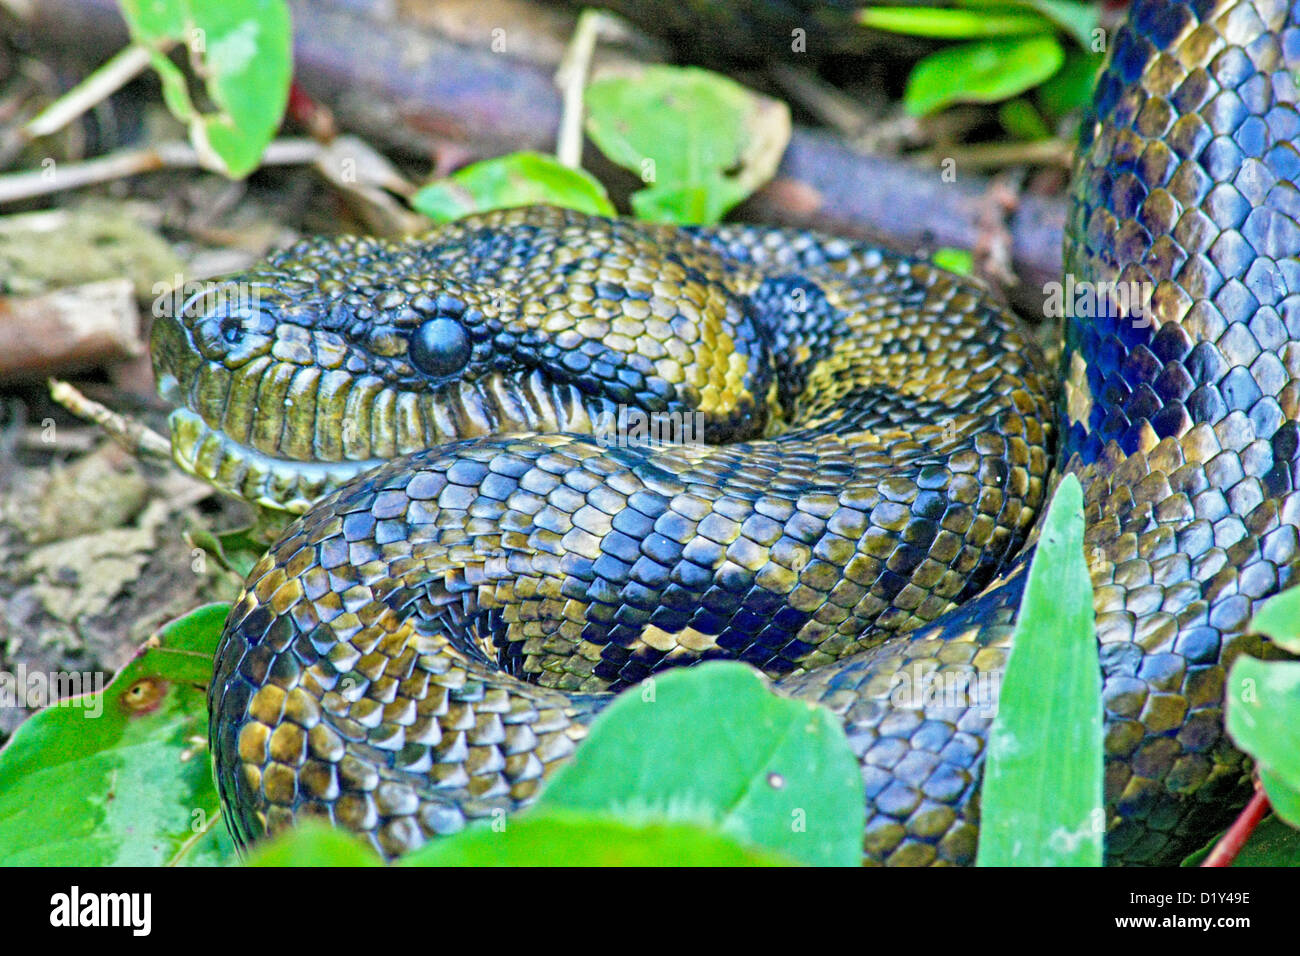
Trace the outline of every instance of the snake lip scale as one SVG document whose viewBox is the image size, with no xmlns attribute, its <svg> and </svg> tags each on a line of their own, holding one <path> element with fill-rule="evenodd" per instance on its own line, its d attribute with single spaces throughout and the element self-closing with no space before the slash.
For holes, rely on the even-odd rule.
<svg viewBox="0 0 1300 956">
<path fill-rule="evenodd" d="M 1300 112 L 1300 7 L 1273 0 L 1138 0 L 1112 43 L 1078 150 L 1066 234 L 1067 279 L 1082 288 L 1117 282 L 1145 290 L 1138 315 L 1121 308 L 1065 317 L 1061 386 L 1018 321 L 976 285 L 919 260 L 819 233 L 754 226 L 669 227 L 535 206 L 480 214 L 402 241 L 344 237 L 300 241 L 234 281 L 257 296 L 204 304 L 156 322 L 151 347 L 161 392 L 179 406 L 171 421 L 176 461 L 226 491 L 300 514 L 251 572 L 224 628 L 209 696 L 214 763 L 226 818 L 240 846 L 311 814 L 360 833 L 389 858 L 496 811 L 529 805 L 551 768 L 570 757 L 611 695 L 666 667 L 728 656 L 767 673 L 777 691 L 824 705 L 839 716 L 861 765 L 867 813 L 864 862 L 898 865 L 967 864 L 975 859 L 984 748 L 1042 506 L 1060 474 L 1076 474 L 1085 490 L 1085 531 L 1103 673 L 1107 855 L 1112 863 L 1174 863 L 1223 825 L 1250 795 L 1250 765 L 1223 732 L 1224 679 L 1234 657 L 1277 653 L 1247 627 L 1257 603 L 1295 581 L 1300 564 Z M 626 410 L 700 417 L 704 440 L 683 444 L 599 442 L 594 422 Z M 898 675 L 955 676 L 994 700 L 907 702 L 891 697 Z"/>
</svg>

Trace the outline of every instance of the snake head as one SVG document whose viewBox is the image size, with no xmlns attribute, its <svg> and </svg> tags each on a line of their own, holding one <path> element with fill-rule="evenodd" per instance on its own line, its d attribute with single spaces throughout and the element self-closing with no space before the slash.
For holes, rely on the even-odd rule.
<svg viewBox="0 0 1300 956">
<path fill-rule="evenodd" d="M 552 390 L 539 375 L 530 382 L 502 346 L 502 300 L 486 290 L 441 277 L 403 278 L 419 269 L 399 244 L 344 237 L 301 242 L 250 272 L 212 285 L 189 299 L 177 315 L 160 317 L 153 328 L 151 349 L 159 392 L 177 407 L 170 420 L 174 458 L 186 470 L 231 493 L 265 506 L 298 512 L 346 480 L 393 457 L 450 441 L 501 432 L 589 428 L 585 404 Z M 545 404 L 531 398 L 529 390 L 548 391 Z"/>
<path fill-rule="evenodd" d="M 733 373 L 700 371 L 693 357 L 632 328 L 633 318 L 663 309 L 654 295 L 606 279 L 621 238 L 611 230 L 608 249 L 588 249 L 585 258 L 571 258 L 561 231 L 550 237 L 494 223 L 446 227 L 419 240 L 387 240 L 346 236 L 304 240 L 239 276 L 212 285 L 154 324 L 152 352 L 159 392 L 177 407 L 170 420 L 174 458 L 184 469 L 245 500 L 296 512 L 362 471 L 391 458 L 457 440 L 509 433 L 552 432 L 590 434 L 629 407 L 651 412 L 720 407 L 731 428 L 753 424 L 731 402 Z M 708 328 L 695 338 L 719 343 L 717 362 L 737 363 L 730 336 L 718 321 L 716 339 Z M 742 311 L 715 289 L 716 310 L 732 326 Z M 662 335 L 678 334 L 694 317 L 665 312 Z"/>
</svg>

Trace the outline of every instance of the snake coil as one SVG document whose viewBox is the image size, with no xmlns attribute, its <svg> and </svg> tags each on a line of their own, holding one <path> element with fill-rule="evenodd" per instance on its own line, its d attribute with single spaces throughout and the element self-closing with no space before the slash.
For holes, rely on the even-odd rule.
<svg viewBox="0 0 1300 956">
<path fill-rule="evenodd" d="M 1067 314 L 1060 396 L 1019 322 L 973 285 L 929 265 L 862 244 L 791 230 L 739 226 L 673 228 L 536 207 L 478 215 L 403 242 L 349 237 L 302 241 L 237 280 L 245 294 L 157 322 L 152 347 L 161 391 L 181 405 L 172 417 L 174 455 L 184 468 L 250 500 L 303 513 L 255 567 L 226 624 L 210 695 L 212 745 L 225 814 L 240 844 L 310 813 L 364 834 L 388 857 L 535 796 L 548 770 L 573 752 L 610 695 L 664 667 L 715 657 L 739 657 L 773 677 L 778 691 L 823 704 L 840 716 L 861 764 L 867 810 L 865 860 L 893 864 L 970 863 L 975 854 L 981 760 L 1002 670 L 1040 508 L 1059 474 L 1076 473 L 1085 488 L 1086 536 L 1104 677 L 1108 854 L 1112 862 L 1172 862 L 1228 819 L 1249 793 L 1249 767 L 1222 730 L 1225 670 L 1235 655 L 1268 651 L 1246 628 L 1256 602 L 1294 581 L 1300 565 L 1300 428 L 1300 112 L 1300 9 L 1279 0 L 1138 0 L 1112 45 L 1080 147 L 1067 229 L 1067 288 L 1112 290 L 1090 314 Z M 993 700 L 899 702 L 897 677 L 915 672 L 992 688 Z M 632 419 L 668 423 L 681 442 L 619 441 Z"/>
</svg>

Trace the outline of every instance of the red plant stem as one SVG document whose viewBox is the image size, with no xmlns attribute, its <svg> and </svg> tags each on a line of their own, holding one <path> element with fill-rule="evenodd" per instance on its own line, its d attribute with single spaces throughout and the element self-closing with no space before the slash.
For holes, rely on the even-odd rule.
<svg viewBox="0 0 1300 956">
<path fill-rule="evenodd" d="M 1231 865 L 1258 823 L 1266 815 L 1270 808 L 1269 800 L 1262 787 L 1257 786 L 1251 801 L 1220 839 L 1201 865 L 1203 867 L 1225 867 Z"/>
</svg>

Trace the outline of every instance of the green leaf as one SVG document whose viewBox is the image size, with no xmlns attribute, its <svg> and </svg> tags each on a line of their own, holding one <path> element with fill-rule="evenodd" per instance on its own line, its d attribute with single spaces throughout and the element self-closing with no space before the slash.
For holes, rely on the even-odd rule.
<svg viewBox="0 0 1300 956">
<path fill-rule="evenodd" d="M 1010 0 L 1015 6 L 1036 11 L 1054 22 L 1066 32 L 1082 47 L 1086 49 L 1090 48 L 1094 32 L 1100 25 L 1099 5 L 1081 3 L 1074 0 Z"/>
<path fill-rule="evenodd" d="M 1042 118 L 1028 100 L 1022 97 L 1002 103 L 998 110 L 999 121 L 1010 135 L 1023 141 L 1035 141 L 1050 138 L 1051 133 Z"/>
<path fill-rule="evenodd" d="M 789 865 L 789 861 L 775 855 L 743 846 L 732 839 L 689 822 L 634 822 L 607 816 L 554 809 L 546 811 L 539 810 L 507 820 L 499 831 L 488 824 L 479 825 L 448 838 L 436 840 L 403 858 L 401 866 L 689 866 L 693 867 L 770 866 Z"/>
<path fill-rule="evenodd" d="M 244 864 L 253 867 L 374 867 L 383 865 L 383 861 L 375 850 L 356 835 L 320 820 L 307 818 L 297 821 L 291 829 L 257 845 Z"/>
<path fill-rule="evenodd" d="M 277 131 L 287 103 L 292 67 L 290 12 L 284 0 L 119 0 L 133 39 L 153 49 L 152 63 L 162 82 L 164 99 L 170 111 L 190 128 L 191 141 L 205 164 L 235 179 L 246 175 L 258 166 L 263 152 Z M 183 73 L 164 52 L 175 43 L 184 46 L 204 83 L 204 93 L 215 109 L 209 113 L 196 108 Z"/>
<path fill-rule="evenodd" d="M 721 189 L 714 185 L 687 185 L 655 184 L 632 194 L 630 200 L 634 214 L 639 219 L 655 222 L 717 223 L 735 203 L 735 193 L 728 189 Z"/>
<path fill-rule="evenodd" d="M 450 222 L 470 213 L 542 203 L 565 207 L 594 215 L 613 216 L 615 211 L 601 183 L 585 171 L 564 166 L 553 157 L 533 152 L 518 152 L 476 163 L 460 170 L 451 176 L 423 187 L 412 198 L 412 207 L 437 222 Z"/>
<path fill-rule="evenodd" d="M 1076 477 L 1068 474 L 1060 483 L 1049 508 L 1031 565 L 1000 693 L 999 708 L 991 729 L 981 797 L 981 824 L 977 860 L 981 866 L 1100 866 L 1104 832 L 1101 682 L 1090 577 L 1083 553 L 1082 491 Z"/>
<path fill-rule="evenodd" d="M 938 267 L 959 275 L 967 276 L 972 273 L 974 266 L 973 255 L 970 251 L 951 247 L 942 247 L 935 250 L 931 257 L 931 261 Z"/>
<path fill-rule="evenodd" d="M 990 13 L 1014 10 L 1035 12 L 1049 20 L 1057 27 L 1070 35 L 1081 46 L 1088 48 L 1092 44 L 1093 32 L 1100 24 L 1099 8 L 1094 4 L 1082 3 L 1077 0 L 956 0 L 957 6 Z"/>
<path fill-rule="evenodd" d="M 1058 121 L 1071 113 L 1084 109 L 1090 103 L 1104 55 L 1070 49 L 1060 70 L 1041 84 L 1034 92 L 1038 104 L 1047 115 Z"/>
<path fill-rule="evenodd" d="M 946 48 L 929 55 L 917 63 L 909 77 L 904 96 L 904 107 L 913 115 L 927 115 L 955 102 L 993 103 L 1015 96 L 1045 80 L 1059 69 L 1064 59 L 1064 51 L 1055 37 L 1047 35 L 1026 38 L 975 42 Z"/>
<path fill-rule="evenodd" d="M 1279 817 L 1293 826 L 1300 827 L 1300 788 L 1295 785 L 1291 777 L 1282 775 L 1266 767 L 1260 767 L 1258 770 L 1260 781 L 1274 811 Z"/>
<path fill-rule="evenodd" d="M 715 221 L 773 176 L 791 134 L 790 117 L 787 105 L 755 93 L 718 74 L 696 68 L 657 66 L 631 73 L 605 76 L 590 83 L 586 92 L 588 134 L 606 156 L 640 176 L 648 188 L 632 196 L 633 209 L 643 218 L 683 223 Z"/>
<path fill-rule="evenodd" d="M 1251 630 L 1265 635 L 1280 647 L 1294 654 L 1300 654 L 1300 587 L 1293 587 L 1266 600 L 1254 613 L 1250 626 Z"/>
<path fill-rule="evenodd" d="M 1241 749 L 1255 759 L 1262 782 L 1276 813 L 1288 823 L 1300 827 L 1300 662 L 1282 661 L 1263 661 L 1248 657 L 1240 657 L 1233 663 L 1228 677 L 1226 726 L 1229 734 Z"/>
<path fill-rule="evenodd" d="M 190 529 L 184 534 L 189 544 L 200 549 L 217 562 L 219 566 L 245 579 L 276 537 L 267 539 L 257 524 L 222 532 L 213 532 L 205 528 L 197 527 Z M 289 513 L 280 511 L 281 516 Z M 267 509 L 262 509 L 263 514 L 267 513 Z"/>
<path fill-rule="evenodd" d="M 158 632 L 156 645 L 147 642 L 143 653 L 149 660 L 149 673 L 166 680 L 191 684 L 206 689 L 212 678 L 215 652 L 224 624 L 231 608 L 230 603 L 220 602 L 201 606 L 166 624 Z"/>
<path fill-rule="evenodd" d="M 867 27 L 897 33 L 936 38 L 968 38 L 1002 36 L 1036 35 L 1052 30 L 1051 22 L 1036 13 L 1002 10 L 974 10 L 927 7 L 904 7 L 874 6 L 862 9 L 858 14 L 859 23 Z"/>
<path fill-rule="evenodd" d="M 85 693 L 42 710 L 20 726 L 0 754 L 0 865 L 103 865 L 224 864 L 234 860 L 234 849 L 221 819 L 207 748 L 206 687 L 212 673 L 213 653 L 229 606 L 210 604 L 164 627 L 103 690 Z"/>
<path fill-rule="evenodd" d="M 838 720 L 822 707 L 773 695 L 753 669 L 735 662 L 714 662 L 664 673 L 621 695 L 597 720 L 571 763 L 559 770 L 540 796 L 539 809 L 579 810 L 613 815 L 627 822 L 687 822 L 715 828 L 748 846 L 774 851 L 796 861 L 816 865 L 857 865 L 861 858 L 865 811 L 860 770 Z"/>
<path fill-rule="evenodd" d="M 1300 831 L 1286 824 L 1274 815 L 1269 815 L 1258 824 L 1232 863 L 1232 867 L 1273 866 L 1295 867 L 1300 865 Z M 1198 866 L 1223 836 L 1221 832 L 1204 847 L 1184 860 L 1181 866 Z"/>
</svg>

